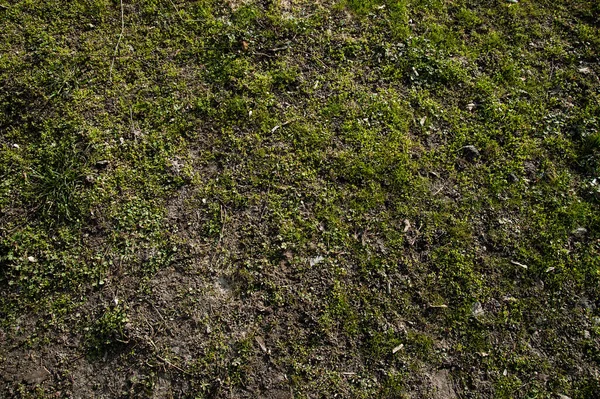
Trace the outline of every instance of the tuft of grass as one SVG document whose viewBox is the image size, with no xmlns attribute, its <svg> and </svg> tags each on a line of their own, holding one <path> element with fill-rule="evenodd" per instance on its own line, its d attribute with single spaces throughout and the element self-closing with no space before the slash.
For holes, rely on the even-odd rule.
<svg viewBox="0 0 600 399">
<path fill-rule="evenodd" d="M 64 138 L 59 141 L 50 143 L 38 149 L 35 158 L 26 175 L 29 181 L 27 196 L 33 209 L 41 213 L 41 218 L 46 220 L 52 225 L 59 223 L 79 223 L 85 212 L 85 179 L 89 169 L 88 163 L 85 152 L 79 145 L 69 138 Z"/>
<path fill-rule="evenodd" d="M 101 315 L 92 323 L 90 327 L 86 327 L 86 344 L 92 356 L 100 356 L 106 353 L 106 351 L 117 348 L 123 344 L 127 343 L 128 339 L 125 326 L 128 320 L 125 306 L 121 304 L 115 304 L 104 309 Z"/>
</svg>

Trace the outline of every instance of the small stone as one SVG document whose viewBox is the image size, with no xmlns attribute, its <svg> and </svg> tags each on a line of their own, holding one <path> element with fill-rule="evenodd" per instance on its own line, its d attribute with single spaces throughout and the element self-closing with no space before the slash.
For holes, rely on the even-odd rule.
<svg viewBox="0 0 600 399">
<path fill-rule="evenodd" d="M 29 384 L 34 385 L 40 384 L 51 377 L 50 373 L 45 368 L 41 368 L 26 374 L 23 378 L 23 380 Z"/>
<path fill-rule="evenodd" d="M 475 110 L 476 104 L 472 103 L 468 103 L 466 107 L 468 111 L 472 111 L 474 108 Z"/>
<path fill-rule="evenodd" d="M 588 230 L 582 227 L 579 227 L 577 228 L 571 232 L 571 234 L 579 238 L 581 238 L 583 237 L 587 234 Z"/>
<path fill-rule="evenodd" d="M 269 351 L 262 337 L 256 335 L 255 340 L 258 344 L 261 350 L 265 353 L 269 353 Z"/>
<path fill-rule="evenodd" d="M 95 166 L 99 169 L 104 169 L 108 167 L 109 163 L 109 161 L 107 160 L 100 160 L 96 162 Z"/>
<path fill-rule="evenodd" d="M 538 169 L 535 163 L 531 161 L 525 161 L 523 164 L 524 171 L 529 175 L 527 176 L 534 177 L 536 174 Z"/>
<path fill-rule="evenodd" d="M 33 263 L 37 262 L 37 259 L 35 257 L 31 256 L 30 256 L 27 258 L 29 262 Z"/>
<path fill-rule="evenodd" d="M 484 310 L 481 303 L 478 301 L 472 305 L 472 314 L 474 317 L 478 317 L 484 314 Z"/>
<path fill-rule="evenodd" d="M 15 143 L 14 145 L 13 143 L 13 147 L 16 149 L 19 149 L 21 147 L 19 145 Z"/>
<path fill-rule="evenodd" d="M 513 4 L 517 4 L 518 2 L 518 0 L 506 0 L 506 2 Z"/>
<path fill-rule="evenodd" d="M 478 149 L 474 146 L 472 145 L 468 145 L 461 148 L 464 156 L 468 159 L 471 160 L 475 160 L 475 159 L 480 157 L 480 153 Z"/>
<path fill-rule="evenodd" d="M 325 259 L 324 257 L 319 255 L 319 256 L 314 257 L 309 259 L 309 263 L 311 267 L 316 265 L 320 263 Z"/>
</svg>

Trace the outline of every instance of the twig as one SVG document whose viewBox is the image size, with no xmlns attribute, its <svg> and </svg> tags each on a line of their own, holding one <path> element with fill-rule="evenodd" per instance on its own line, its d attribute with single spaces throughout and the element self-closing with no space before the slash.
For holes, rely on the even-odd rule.
<svg viewBox="0 0 600 399">
<path fill-rule="evenodd" d="M 113 81 L 112 80 L 112 73 L 114 66 L 115 60 L 118 50 L 121 41 L 123 36 L 124 30 L 124 15 L 123 0 L 120 0 L 121 14 L 121 31 L 116 45 L 115 48 L 112 60 L 109 73 L 109 80 Z"/>
<path fill-rule="evenodd" d="M 432 196 L 435 196 L 441 192 L 445 187 L 445 185 L 443 185 L 437 190 L 435 190 L 437 191 L 433 193 Z"/>
<path fill-rule="evenodd" d="M 220 249 L 222 240 L 224 235 L 224 231 L 226 222 L 227 214 L 225 209 L 223 205 L 221 203 L 221 220 L 222 226 L 221 230 L 217 244 L 215 248 L 215 252 L 214 252 L 212 257 L 211 258 L 211 264 L 213 263 L 215 258 L 217 255 L 217 251 Z"/>
<path fill-rule="evenodd" d="M 188 372 L 174 364 L 163 358 L 157 354 L 156 353 L 156 357 L 168 365 L 176 369 L 185 374 L 189 374 Z"/>
<path fill-rule="evenodd" d="M 161 357 L 158 353 L 155 353 L 155 356 L 160 360 L 170 366 L 180 371 L 185 374 L 189 375 L 190 373 L 184 370 L 178 366 L 172 363 L 166 359 Z M 147 337 L 148 342 L 153 346 L 156 352 L 158 352 L 158 349 L 155 343 L 154 343 L 152 339 L 148 338 Z"/>
<path fill-rule="evenodd" d="M 159 316 L 163 322 L 164 320 L 165 322 L 165 318 L 163 317 L 161 313 L 154 304 L 154 303 L 148 300 L 147 299 L 147 303 L 149 303 Z"/>
<path fill-rule="evenodd" d="M 182 16 L 179 10 L 175 4 L 172 0 L 169 0 L 172 5 L 176 11 L 178 15 L 182 22 L 186 22 L 185 21 Z"/>
</svg>

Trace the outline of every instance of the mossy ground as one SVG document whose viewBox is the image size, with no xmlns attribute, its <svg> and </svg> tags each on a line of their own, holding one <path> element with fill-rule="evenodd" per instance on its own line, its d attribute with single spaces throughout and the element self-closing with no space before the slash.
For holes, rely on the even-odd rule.
<svg viewBox="0 0 600 399">
<path fill-rule="evenodd" d="M 600 392 L 600 3 L 593 1 L 451 1 L 433 0 L 329 1 L 105 0 L 36 2 L 14 0 L 0 4 L 0 316 L 0 396 L 25 398 L 116 397 L 292 397 L 555 398 L 592 398 Z"/>
</svg>

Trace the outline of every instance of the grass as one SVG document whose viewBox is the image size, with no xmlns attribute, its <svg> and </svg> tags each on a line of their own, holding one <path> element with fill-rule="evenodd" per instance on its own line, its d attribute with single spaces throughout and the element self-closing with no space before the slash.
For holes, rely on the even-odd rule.
<svg viewBox="0 0 600 399">
<path fill-rule="evenodd" d="M 434 0 L 378 1 L 92 1 L 80 2 L 4 2 L 0 8 L 0 252 L 1 393 L 6 397 L 105 397 L 406 397 L 591 398 L 599 391 L 600 331 L 600 165 L 599 6 L 594 1 L 446 2 Z M 43 366 L 50 374 L 40 382 L 30 376 Z"/>
</svg>

